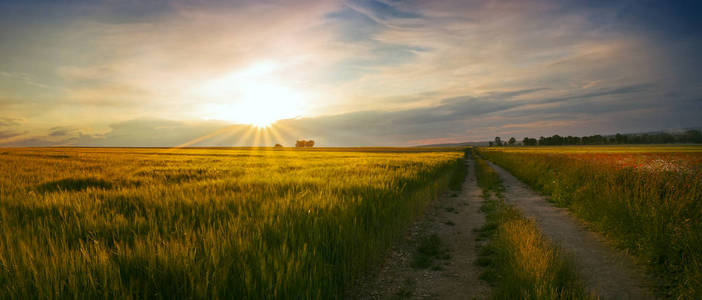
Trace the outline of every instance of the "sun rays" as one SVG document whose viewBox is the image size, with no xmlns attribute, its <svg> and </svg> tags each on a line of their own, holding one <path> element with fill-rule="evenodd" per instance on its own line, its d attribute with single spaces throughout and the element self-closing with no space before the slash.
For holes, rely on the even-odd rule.
<svg viewBox="0 0 702 300">
<path fill-rule="evenodd" d="M 228 126 L 186 142 L 172 148 L 173 149 L 202 146 L 203 145 L 216 145 L 228 147 L 253 147 L 257 148 L 264 147 L 272 147 L 277 144 L 286 145 L 292 145 L 296 132 L 277 123 L 273 123 L 265 126 L 259 126 L 251 124 L 240 124 Z"/>
</svg>

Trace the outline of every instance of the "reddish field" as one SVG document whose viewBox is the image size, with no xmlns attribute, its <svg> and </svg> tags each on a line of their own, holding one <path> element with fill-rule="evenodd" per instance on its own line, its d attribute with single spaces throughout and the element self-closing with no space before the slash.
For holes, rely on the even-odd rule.
<svg viewBox="0 0 702 300">
<path fill-rule="evenodd" d="M 502 166 L 537 190 L 549 196 L 551 200 L 558 205 L 567 207 L 595 229 L 604 233 L 618 245 L 638 257 L 658 279 L 658 290 L 662 296 L 702 299 L 702 239 L 702 147 L 640 147 L 564 147 L 484 148 L 479 150 L 482 156 Z"/>
</svg>

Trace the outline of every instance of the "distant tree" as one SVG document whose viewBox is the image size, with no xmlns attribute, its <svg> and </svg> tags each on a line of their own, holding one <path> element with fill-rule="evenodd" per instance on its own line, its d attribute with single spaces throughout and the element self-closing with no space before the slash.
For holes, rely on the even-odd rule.
<svg viewBox="0 0 702 300">
<path fill-rule="evenodd" d="M 579 137 L 575 136 L 571 136 L 563 137 L 558 135 L 554 135 L 550 137 L 540 137 L 538 140 L 525 137 L 522 144 L 526 146 L 535 145 L 538 143 L 538 145 L 596 145 L 619 144 L 651 144 L 674 143 L 702 143 L 702 131 L 691 129 L 689 130 L 674 132 L 665 132 L 634 134 L 623 134 L 619 133 L 609 136 L 595 135 Z"/>
<path fill-rule="evenodd" d="M 551 145 L 562 145 L 563 143 L 563 138 L 559 135 L 555 134 L 557 135 L 552 136 L 551 139 Z"/>
<path fill-rule="evenodd" d="M 685 141 L 683 142 L 692 143 L 702 143 L 702 132 L 698 130 L 687 130 L 685 133 Z"/>
<path fill-rule="evenodd" d="M 536 146 L 537 144 L 537 139 L 533 138 L 525 137 L 522 142 L 523 145 L 526 146 Z"/>
<path fill-rule="evenodd" d="M 516 139 L 513 137 L 512 137 L 508 140 L 508 144 L 511 146 L 512 146 L 516 143 Z"/>
<path fill-rule="evenodd" d="M 284 147 L 280 144 L 275 144 L 274 148 L 282 148 Z"/>
<path fill-rule="evenodd" d="M 615 140 L 617 144 L 626 144 L 628 140 L 628 137 L 619 133 L 618 132 L 615 136 Z"/>
<path fill-rule="evenodd" d="M 675 142 L 675 139 L 672 134 L 668 133 L 662 133 L 663 141 L 663 143 L 671 143 Z"/>
<path fill-rule="evenodd" d="M 306 147 L 314 147 L 315 143 L 313 140 L 297 140 L 295 146 L 295 147 L 299 148 Z"/>
<path fill-rule="evenodd" d="M 495 137 L 494 142 L 496 146 L 503 146 L 503 144 L 500 137 Z"/>
<path fill-rule="evenodd" d="M 489 145 L 490 147 L 494 146 L 494 143 L 491 141 L 489 141 Z"/>
</svg>

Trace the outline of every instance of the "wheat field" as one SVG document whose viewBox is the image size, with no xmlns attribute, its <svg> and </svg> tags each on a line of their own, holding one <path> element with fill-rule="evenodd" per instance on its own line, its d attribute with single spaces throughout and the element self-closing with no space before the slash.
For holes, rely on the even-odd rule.
<svg viewBox="0 0 702 300">
<path fill-rule="evenodd" d="M 7 298 L 266 298 L 336 298 L 342 296 L 349 283 L 378 264 L 386 251 L 427 203 L 451 184 L 461 183 L 463 153 L 455 150 L 374 148 L 365 150 L 360 148 L 305 151 L 263 149 L 42 148 L 0 149 L 0 289 Z"/>
</svg>

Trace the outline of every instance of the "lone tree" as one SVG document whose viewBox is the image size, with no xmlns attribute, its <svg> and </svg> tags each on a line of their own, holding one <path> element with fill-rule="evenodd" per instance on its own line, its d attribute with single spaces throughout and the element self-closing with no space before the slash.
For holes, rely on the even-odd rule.
<svg viewBox="0 0 702 300">
<path fill-rule="evenodd" d="M 295 147 L 299 148 L 308 147 L 314 147 L 315 143 L 313 140 L 297 140 L 295 146 Z"/>
<path fill-rule="evenodd" d="M 513 137 L 512 137 L 508 140 L 508 144 L 511 146 L 512 146 L 516 143 L 516 139 Z"/>
<path fill-rule="evenodd" d="M 275 144 L 274 148 L 282 148 L 284 147 L 280 144 Z"/>
<path fill-rule="evenodd" d="M 503 144 L 500 137 L 495 137 L 494 142 L 495 146 L 503 146 Z"/>
</svg>

